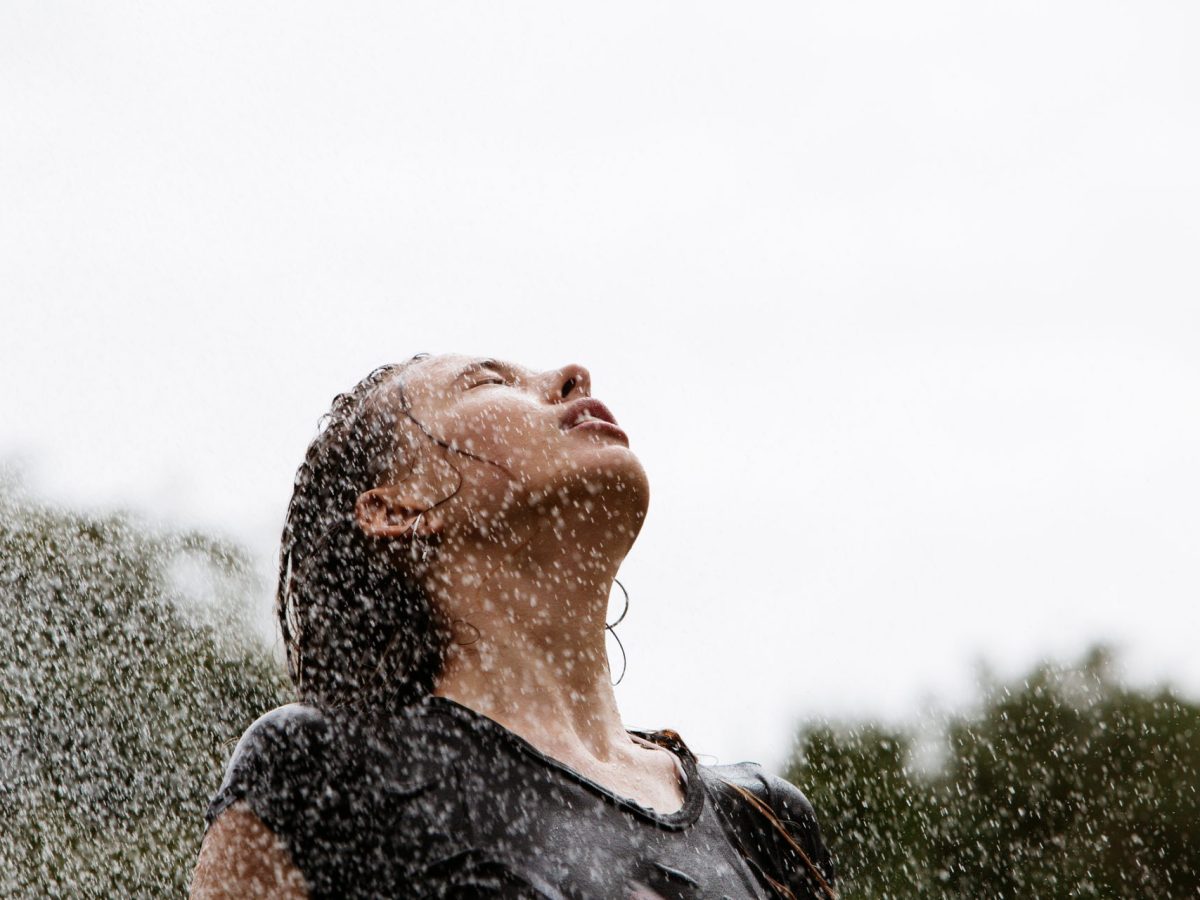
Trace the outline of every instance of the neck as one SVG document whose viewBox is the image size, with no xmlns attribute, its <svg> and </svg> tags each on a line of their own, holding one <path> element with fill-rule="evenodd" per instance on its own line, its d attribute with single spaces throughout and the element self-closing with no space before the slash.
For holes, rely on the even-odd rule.
<svg viewBox="0 0 1200 900">
<path fill-rule="evenodd" d="M 453 640 L 434 692 L 483 713 L 552 755 L 571 756 L 583 753 L 601 761 L 610 758 L 628 743 L 611 684 L 604 630 L 609 595 L 618 566 L 633 541 L 612 538 L 623 531 L 586 522 L 551 518 L 553 528 L 541 517 L 520 533 L 513 532 L 503 540 L 482 541 L 443 556 L 430 583 L 435 601 L 452 622 Z"/>
</svg>

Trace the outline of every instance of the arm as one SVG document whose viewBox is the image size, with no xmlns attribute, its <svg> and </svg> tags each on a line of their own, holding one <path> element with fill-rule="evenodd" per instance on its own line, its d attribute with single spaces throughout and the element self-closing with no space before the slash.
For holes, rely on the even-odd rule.
<svg viewBox="0 0 1200 900">
<path fill-rule="evenodd" d="M 233 804 L 215 819 L 205 835 L 192 881 L 190 897 L 194 900 L 232 900 L 245 897 L 265 898 L 269 900 L 307 900 L 309 894 L 305 878 L 294 863 L 288 850 L 271 830 L 243 801 Z"/>
</svg>

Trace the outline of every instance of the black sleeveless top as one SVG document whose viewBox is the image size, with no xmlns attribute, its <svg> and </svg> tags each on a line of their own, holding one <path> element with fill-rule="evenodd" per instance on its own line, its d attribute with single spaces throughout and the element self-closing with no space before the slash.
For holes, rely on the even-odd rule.
<svg viewBox="0 0 1200 900">
<path fill-rule="evenodd" d="M 267 713 L 249 728 L 234 751 L 223 783 L 205 815 L 209 824 L 232 803 L 242 799 L 283 842 L 307 880 L 313 897 L 698 898 L 761 898 L 774 896 L 768 878 L 786 884 L 796 897 L 827 897 L 813 871 L 830 884 L 835 876 L 811 806 L 795 787 L 749 763 L 732 766 L 698 766 L 682 744 L 674 748 L 662 733 L 634 733 L 675 750 L 686 778 L 684 806 L 665 815 L 614 793 L 540 751 L 498 723 L 447 698 L 431 697 L 386 717 L 292 704 Z M 807 857 L 806 861 L 732 785 L 741 786 L 771 808 Z"/>
</svg>

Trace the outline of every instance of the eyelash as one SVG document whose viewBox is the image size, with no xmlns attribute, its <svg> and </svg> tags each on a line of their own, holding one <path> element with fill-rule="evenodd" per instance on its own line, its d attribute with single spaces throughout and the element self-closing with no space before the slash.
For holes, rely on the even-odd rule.
<svg viewBox="0 0 1200 900">
<path fill-rule="evenodd" d="M 502 385 L 506 383 L 503 380 L 498 378 L 489 379 L 478 382 L 472 385 L 472 389 L 487 384 L 498 384 Z"/>
</svg>

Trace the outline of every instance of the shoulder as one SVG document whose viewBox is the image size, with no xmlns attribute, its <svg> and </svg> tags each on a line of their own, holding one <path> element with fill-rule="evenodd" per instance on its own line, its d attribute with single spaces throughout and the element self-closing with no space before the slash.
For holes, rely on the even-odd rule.
<svg viewBox="0 0 1200 900">
<path fill-rule="evenodd" d="M 454 788 L 437 745 L 422 741 L 428 732 L 446 732 L 411 710 L 324 709 L 302 704 L 290 704 L 267 712 L 248 727 L 231 755 L 223 783 L 205 815 L 212 833 L 219 817 L 238 810 L 240 800 L 283 845 L 317 896 L 399 896 L 411 879 L 422 876 L 423 859 L 437 847 L 430 835 L 448 833 L 444 825 L 455 814 Z"/>
<path fill-rule="evenodd" d="M 834 861 L 823 840 L 816 812 L 804 793 L 789 781 L 767 771 L 758 763 L 744 762 L 739 764 L 699 767 L 700 774 L 728 825 L 731 835 L 755 868 L 789 884 L 798 897 L 828 895 L 822 884 L 832 885 L 835 878 Z"/>
<path fill-rule="evenodd" d="M 789 781 L 765 770 L 760 764 L 751 761 L 727 765 L 705 766 L 700 769 L 710 778 L 746 791 L 770 808 L 778 818 L 804 828 L 817 827 L 817 820 L 813 806 L 801 790 Z"/>
<path fill-rule="evenodd" d="M 227 768 L 226 781 L 245 766 L 270 764 L 279 765 L 289 762 L 313 762 L 315 757 L 323 754 L 334 739 L 334 723 L 329 714 L 312 706 L 300 703 L 293 703 L 273 709 L 261 716 L 248 727 L 236 745 Z"/>
<path fill-rule="evenodd" d="M 243 758 L 298 745 L 303 749 L 313 748 L 329 739 L 333 724 L 327 713 L 308 704 L 293 703 L 276 708 L 262 715 L 247 728 L 234 749 L 231 764 Z"/>
<path fill-rule="evenodd" d="M 333 722 L 327 714 L 314 707 L 294 702 L 267 712 L 249 726 L 239 740 L 226 767 L 223 781 L 205 816 L 208 825 L 235 801 L 245 800 L 258 815 L 270 825 L 279 824 L 291 799 L 315 782 L 335 742 Z"/>
</svg>

